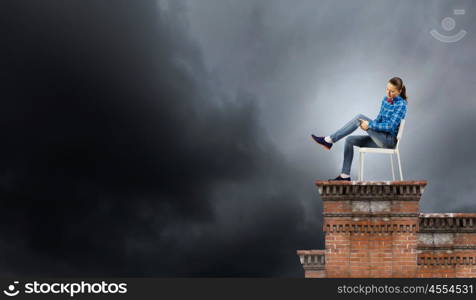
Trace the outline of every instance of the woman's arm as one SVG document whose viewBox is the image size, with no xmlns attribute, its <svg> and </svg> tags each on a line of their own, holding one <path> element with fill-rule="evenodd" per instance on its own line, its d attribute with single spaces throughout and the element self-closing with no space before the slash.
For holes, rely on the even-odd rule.
<svg viewBox="0 0 476 300">
<path fill-rule="evenodd" d="M 378 122 L 373 121 L 369 122 L 369 128 L 373 129 L 374 130 L 388 132 L 392 132 L 396 131 L 397 128 L 400 123 L 401 119 L 403 119 L 405 115 L 406 111 L 406 104 L 403 100 L 399 104 L 395 104 L 394 110 L 391 116 L 388 120 L 384 121 L 382 120 Z"/>
</svg>

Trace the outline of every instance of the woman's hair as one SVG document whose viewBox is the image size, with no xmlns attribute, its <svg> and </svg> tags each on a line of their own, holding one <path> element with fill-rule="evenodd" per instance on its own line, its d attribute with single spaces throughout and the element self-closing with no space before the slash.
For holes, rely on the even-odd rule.
<svg viewBox="0 0 476 300">
<path fill-rule="evenodd" d="M 403 99 L 407 100 L 406 89 L 405 84 L 404 86 L 403 81 L 401 78 L 397 77 L 394 77 L 390 79 L 389 82 L 393 85 L 400 91 L 400 95 Z"/>
</svg>

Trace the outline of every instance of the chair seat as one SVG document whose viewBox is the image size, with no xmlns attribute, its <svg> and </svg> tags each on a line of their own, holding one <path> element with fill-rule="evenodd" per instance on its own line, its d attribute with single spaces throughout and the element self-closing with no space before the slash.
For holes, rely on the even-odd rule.
<svg viewBox="0 0 476 300">
<path fill-rule="evenodd" d="M 391 154 L 396 153 L 396 149 L 384 148 L 373 148 L 363 147 L 359 147 L 359 152 L 370 153 L 376 153 Z"/>
</svg>

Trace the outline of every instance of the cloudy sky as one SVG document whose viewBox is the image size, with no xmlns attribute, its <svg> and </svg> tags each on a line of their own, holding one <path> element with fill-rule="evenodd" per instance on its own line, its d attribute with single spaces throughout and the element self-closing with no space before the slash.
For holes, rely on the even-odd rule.
<svg viewBox="0 0 476 300">
<path fill-rule="evenodd" d="M 302 277 L 303 273 L 294 250 L 323 248 L 321 202 L 313 181 L 337 176 L 342 166 L 343 140 L 327 152 L 311 141 L 310 134 L 329 135 L 358 113 L 376 117 L 388 78 L 402 76 L 409 96 L 406 130 L 400 148 L 405 179 L 426 179 L 429 184 L 420 204 L 423 212 L 476 212 L 474 169 L 476 165 L 471 129 L 476 127 L 475 75 L 475 5 L 470 1 L 412 1 L 236 0 L 72 1 L 3 1 L 0 7 L 1 44 L 0 51 L 1 122 L 0 217 L 0 276 L 229 276 Z M 388 157 L 369 156 L 366 161 L 366 180 L 391 180 Z M 450 37 L 465 29 L 466 37 L 454 43 L 443 43 L 429 34 L 433 28 Z M 455 20 L 454 28 L 442 27 L 444 17 Z M 355 158 L 351 176 L 356 179 L 357 162 Z M 454 15 L 454 9 L 464 9 L 465 14 Z M 367 134 L 359 129 L 353 134 Z"/>
</svg>

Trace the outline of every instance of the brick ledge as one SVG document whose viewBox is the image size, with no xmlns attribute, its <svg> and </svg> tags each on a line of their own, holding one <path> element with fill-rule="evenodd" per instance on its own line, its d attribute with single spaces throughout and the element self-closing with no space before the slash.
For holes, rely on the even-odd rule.
<svg viewBox="0 0 476 300">
<path fill-rule="evenodd" d="M 329 186 L 338 185 L 423 185 L 427 186 L 427 180 L 423 180 L 401 181 L 335 181 L 317 180 L 315 185 Z"/>
</svg>

